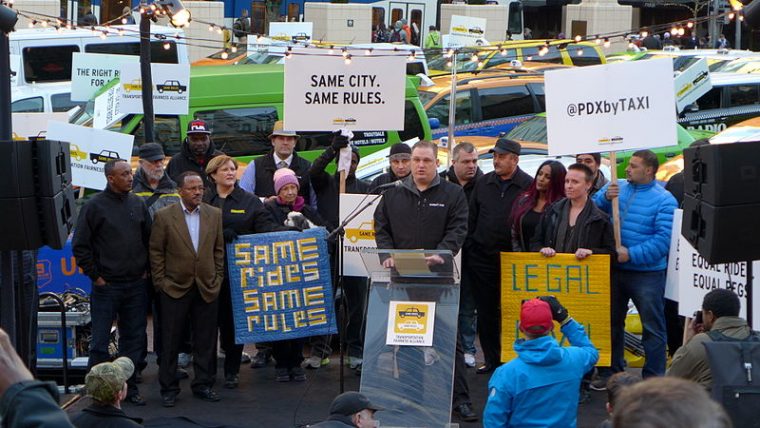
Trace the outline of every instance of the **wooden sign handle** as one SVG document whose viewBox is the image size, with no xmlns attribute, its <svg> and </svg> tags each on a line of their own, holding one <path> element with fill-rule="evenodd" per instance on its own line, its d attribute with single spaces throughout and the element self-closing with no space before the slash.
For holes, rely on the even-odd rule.
<svg viewBox="0 0 760 428">
<path fill-rule="evenodd" d="M 341 170 L 340 173 L 339 193 L 342 194 L 346 193 L 346 180 L 347 174 L 345 170 Z"/>
<path fill-rule="evenodd" d="M 616 247 L 622 246 L 619 202 L 619 198 L 616 197 L 611 201 L 612 205 L 612 217 L 614 236 Z M 617 165 L 616 152 L 612 151 L 609 156 L 611 167 L 611 183 L 617 183 L 618 178 L 617 175 Z"/>
</svg>

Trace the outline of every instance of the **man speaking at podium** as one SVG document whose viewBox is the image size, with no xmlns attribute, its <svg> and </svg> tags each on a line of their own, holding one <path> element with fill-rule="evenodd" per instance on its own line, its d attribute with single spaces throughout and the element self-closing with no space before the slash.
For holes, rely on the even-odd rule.
<svg viewBox="0 0 760 428">
<path fill-rule="evenodd" d="M 455 254 L 459 252 L 463 244 L 467 233 L 468 209 L 466 197 L 461 187 L 440 179 L 437 170 L 439 163 L 437 157 L 437 146 L 430 141 L 419 141 L 412 147 L 411 164 L 411 174 L 402 180 L 402 184 L 386 191 L 374 214 L 375 236 L 377 247 L 381 249 L 411 249 L 448 250 Z M 465 421 L 477 421 L 477 415 L 472 411 L 469 395 L 469 389 L 465 378 L 464 357 L 461 345 L 457 339 L 455 367 L 453 405 L 455 414 Z M 433 255 L 426 258 L 428 266 L 442 265 L 444 261 L 439 255 Z M 391 268 L 395 266 L 393 258 L 389 258 L 383 261 L 383 267 Z"/>
</svg>

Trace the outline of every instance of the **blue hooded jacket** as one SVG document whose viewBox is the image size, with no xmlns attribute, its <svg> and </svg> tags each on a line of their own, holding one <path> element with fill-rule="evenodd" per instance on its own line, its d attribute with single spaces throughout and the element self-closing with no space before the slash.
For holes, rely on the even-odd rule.
<svg viewBox="0 0 760 428">
<path fill-rule="evenodd" d="M 597 350 L 588 338 L 582 325 L 571 319 L 560 329 L 572 345 L 568 347 L 560 347 L 556 339 L 551 336 L 545 336 L 531 340 L 519 339 L 513 346 L 519 357 L 497 368 L 489 382 L 489 395 L 483 417 L 483 425 L 487 428 L 512 427 L 543 427 L 572 428 L 576 427 L 580 383 L 582 378 L 597 362 L 599 355 Z"/>
<path fill-rule="evenodd" d="M 618 180 L 620 191 L 619 197 L 622 245 L 628 249 L 630 259 L 627 263 L 617 264 L 616 268 L 623 270 L 646 272 L 663 270 L 667 268 L 667 257 L 669 252 L 673 218 L 673 214 L 678 205 L 675 198 L 666 190 L 655 181 L 645 184 L 632 184 L 625 180 Z M 610 215 L 612 210 L 612 203 L 605 198 L 608 183 L 594 195 L 593 199 L 599 208 Z"/>
</svg>

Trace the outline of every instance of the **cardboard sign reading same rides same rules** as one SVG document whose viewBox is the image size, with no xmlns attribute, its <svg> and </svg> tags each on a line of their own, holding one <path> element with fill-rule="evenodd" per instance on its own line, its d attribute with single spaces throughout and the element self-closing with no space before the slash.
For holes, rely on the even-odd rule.
<svg viewBox="0 0 760 428">
<path fill-rule="evenodd" d="M 501 253 L 502 356 L 501 361 L 509 361 L 517 356 L 512 348 L 515 341 L 523 335 L 518 331 L 521 300 L 553 294 L 568 310 L 571 317 L 583 325 L 592 343 L 599 350 L 599 359 L 598 366 L 609 366 L 611 359 L 610 292 L 610 259 L 608 255 L 594 255 L 584 260 L 577 260 L 573 254 L 558 254 L 550 259 L 538 253 Z M 562 334 L 555 322 L 554 336 L 562 346 L 568 346 L 569 342 Z"/>
<path fill-rule="evenodd" d="M 406 85 L 405 77 L 406 57 L 404 52 L 389 56 L 381 55 L 367 56 L 364 50 L 352 50 L 347 52 L 352 55 L 349 65 L 341 54 L 325 55 L 325 49 L 292 48 L 292 56 L 285 61 L 284 128 L 295 131 L 331 131 L 339 129 L 370 131 L 399 130 L 404 128 L 404 96 Z"/>
</svg>

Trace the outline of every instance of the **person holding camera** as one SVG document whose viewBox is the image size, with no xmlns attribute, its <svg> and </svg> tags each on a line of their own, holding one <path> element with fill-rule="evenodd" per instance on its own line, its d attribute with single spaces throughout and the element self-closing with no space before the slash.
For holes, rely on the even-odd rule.
<svg viewBox="0 0 760 428">
<path fill-rule="evenodd" d="M 525 426 L 576 427 L 580 383 L 582 378 L 597 362 L 599 353 L 586 334 L 584 327 L 569 316 L 568 312 L 554 296 L 543 296 L 534 299 L 524 300 L 521 307 L 519 329 L 525 335 L 525 339 L 518 339 L 513 346 L 518 357 L 496 369 L 489 382 L 489 396 L 483 416 L 483 425 L 489 427 L 520 427 Z M 555 321 L 560 324 L 561 333 L 569 340 L 570 346 L 562 347 L 552 335 Z"/>
</svg>

